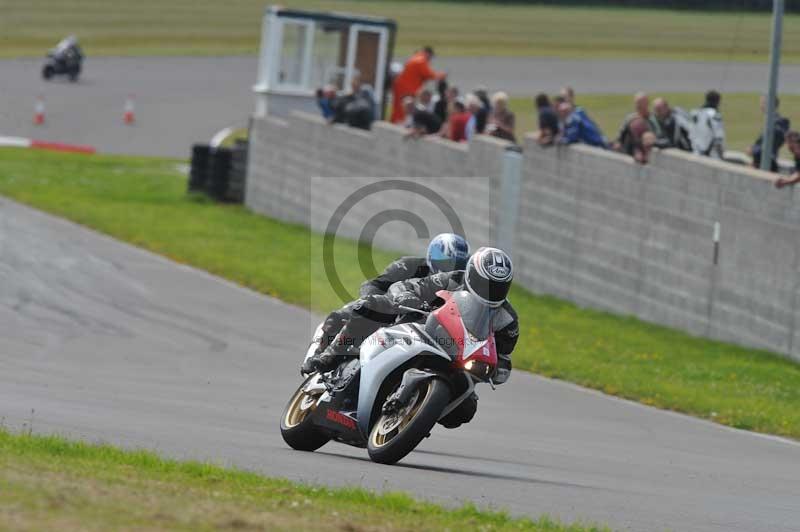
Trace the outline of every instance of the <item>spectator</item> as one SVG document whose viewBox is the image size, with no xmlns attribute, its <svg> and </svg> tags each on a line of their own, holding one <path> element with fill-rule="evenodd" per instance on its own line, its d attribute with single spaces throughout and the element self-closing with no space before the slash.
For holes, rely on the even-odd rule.
<svg viewBox="0 0 800 532">
<path fill-rule="evenodd" d="M 574 90 L 571 86 L 567 85 L 561 89 L 559 96 L 565 101 L 569 102 L 571 104 L 575 107 L 577 107 L 575 101 L 575 94 Z"/>
<path fill-rule="evenodd" d="M 508 97 L 506 93 L 502 92 L 497 92 L 492 95 L 491 101 L 492 105 L 492 109 L 487 127 L 487 133 L 492 136 L 504 139 L 512 142 L 516 142 L 514 131 L 515 129 L 515 116 L 513 112 L 508 109 Z"/>
<path fill-rule="evenodd" d="M 476 119 L 475 122 L 475 131 L 479 134 L 483 134 L 486 129 L 489 115 L 492 109 L 492 105 L 488 96 L 487 89 L 484 87 L 478 87 L 474 92 L 474 94 L 478 99 L 480 103 L 480 107 L 474 113 Z"/>
<path fill-rule="evenodd" d="M 795 166 L 794 171 L 790 177 L 786 178 L 780 178 L 775 181 L 775 186 L 778 188 L 794 185 L 800 182 L 800 132 L 794 130 L 786 132 L 785 139 L 788 149 L 794 158 Z"/>
<path fill-rule="evenodd" d="M 348 104 L 354 101 L 361 85 L 359 75 L 354 75 L 351 81 L 351 89 L 349 93 L 337 96 L 333 99 L 332 106 L 333 114 L 328 121 L 331 123 L 346 123 L 347 121 L 346 109 Z"/>
<path fill-rule="evenodd" d="M 558 105 L 557 110 L 559 117 L 564 125 L 563 132 L 557 141 L 562 144 L 584 143 L 593 146 L 607 148 L 607 142 L 599 128 L 583 110 L 578 110 L 569 102 L 563 101 Z"/>
<path fill-rule="evenodd" d="M 325 87 L 321 88 L 316 91 L 316 100 L 319 108 L 324 119 L 328 121 L 332 120 L 335 114 L 334 106 L 336 97 L 336 90 L 334 86 L 330 85 L 326 85 Z"/>
<path fill-rule="evenodd" d="M 346 95 L 338 97 L 334 100 L 333 108 L 334 114 L 328 121 L 335 123 L 343 123 L 353 127 L 369 130 L 374 119 L 376 106 L 372 87 L 366 84 L 362 85 L 359 77 L 354 75 L 351 85 L 351 91 Z"/>
<path fill-rule="evenodd" d="M 466 110 L 471 115 L 466 125 L 465 136 L 468 141 L 472 139 L 474 135 L 483 133 L 484 130 L 480 128 L 481 113 L 483 113 L 483 121 L 485 127 L 486 117 L 485 108 L 479 97 L 475 93 L 471 93 L 466 96 L 465 101 Z"/>
<path fill-rule="evenodd" d="M 637 163 L 646 164 L 649 158 L 649 154 L 656 141 L 656 136 L 650 128 L 650 123 L 640 116 L 636 116 L 630 122 L 628 127 L 631 139 L 629 156 L 630 154 Z"/>
<path fill-rule="evenodd" d="M 369 84 L 362 84 L 357 94 L 356 102 L 348 108 L 348 126 L 371 130 L 371 125 L 377 117 L 377 106 L 373 87 Z"/>
<path fill-rule="evenodd" d="M 417 138 L 421 136 L 438 133 L 440 131 L 442 124 L 438 117 L 421 102 L 415 103 L 412 98 L 410 107 L 404 104 L 407 117 L 409 131 L 408 135 Z"/>
<path fill-rule="evenodd" d="M 405 117 L 402 102 L 403 98 L 407 96 L 414 96 L 427 80 L 441 80 L 446 77 L 446 73 L 433 70 L 430 65 L 430 62 L 434 56 L 434 50 L 427 45 L 423 50 L 416 53 L 407 61 L 402 72 L 393 80 L 393 108 L 391 116 L 391 122 L 396 123 L 402 123 Z"/>
<path fill-rule="evenodd" d="M 455 142 L 463 142 L 467 140 L 466 133 L 466 127 L 471 115 L 466 109 L 464 102 L 457 100 L 453 104 L 449 116 L 448 121 L 442 129 L 443 136 Z"/>
<path fill-rule="evenodd" d="M 561 117 L 561 114 L 557 111 L 562 103 L 566 102 L 565 98 L 559 94 L 554 96 L 552 105 L 559 119 L 559 132 L 563 134 L 565 124 Z M 574 111 L 578 109 L 573 106 Z"/>
<path fill-rule="evenodd" d="M 650 119 L 650 124 L 656 137 L 655 145 L 660 148 L 677 148 L 686 151 L 692 151 L 690 137 L 690 126 L 687 120 L 682 116 L 671 109 L 667 101 L 663 98 L 656 98 L 653 103 L 653 115 Z"/>
<path fill-rule="evenodd" d="M 691 114 L 693 125 L 691 132 L 691 142 L 694 153 L 719 159 L 723 159 L 725 135 L 723 122 L 719 108 L 721 101 L 721 96 L 719 92 L 712 90 L 706 93 L 703 108 L 692 110 Z"/>
<path fill-rule="evenodd" d="M 407 96 L 403 98 L 402 103 L 404 114 L 404 119 L 402 124 L 406 129 L 411 129 L 413 125 L 413 115 L 416 109 L 416 102 L 413 96 Z"/>
<path fill-rule="evenodd" d="M 617 139 L 614 143 L 615 149 L 629 155 L 634 156 L 636 151 L 640 151 L 642 144 L 642 134 L 653 129 L 650 124 L 649 96 L 643 92 L 638 92 L 634 97 L 634 105 L 635 111 L 627 116 L 624 120 L 619 132 Z M 635 122 L 636 128 L 631 127 Z"/>
<path fill-rule="evenodd" d="M 778 161 L 777 163 L 778 154 L 784 142 L 786 133 L 790 130 L 790 122 L 788 118 L 783 117 L 778 114 L 777 109 L 779 104 L 779 100 L 776 96 L 775 105 L 775 126 L 773 136 L 773 142 L 770 168 L 772 172 L 778 172 Z M 754 168 L 760 168 L 762 153 L 763 131 L 758 137 L 753 145 L 748 149 L 748 153 L 752 156 Z M 760 106 L 762 114 L 766 115 L 767 98 L 763 95 L 760 100 Z"/>
<path fill-rule="evenodd" d="M 418 98 L 418 107 L 421 107 L 430 112 L 433 112 L 434 105 L 432 92 L 428 88 L 424 88 L 419 91 Z"/>
<path fill-rule="evenodd" d="M 451 104 L 458 96 L 458 91 L 457 87 L 448 87 L 447 80 L 440 80 L 437 85 L 437 91 L 438 93 L 434 99 L 434 107 L 433 111 L 442 123 L 446 122 L 447 119 L 448 109 Z"/>
<path fill-rule="evenodd" d="M 488 95 L 488 89 L 484 86 L 478 86 L 473 92 L 480 101 L 483 106 L 487 111 L 491 111 L 492 104 L 490 99 Z"/>
<path fill-rule="evenodd" d="M 547 95 L 541 92 L 534 100 L 538 115 L 539 130 L 535 135 L 538 143 L 543 146 L 552 145 L 559 132 L 559 118 Z"/>
</svg>

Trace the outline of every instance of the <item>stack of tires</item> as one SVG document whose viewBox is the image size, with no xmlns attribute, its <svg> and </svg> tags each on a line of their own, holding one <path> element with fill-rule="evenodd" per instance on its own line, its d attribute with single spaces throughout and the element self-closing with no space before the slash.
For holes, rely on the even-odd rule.
<svg viewBox="0 0 800 532">
<path fill-rule="evenodd" d="M 192 146 L 192 154 L 188 187 L 189 192 L 204 192 L 208 178 L 208 169 L 210 153 L 210 147 L 207 145 L 198 145 Z"/>
<path fill-rule="evenodd" d="M 244 201 L 245 182 L 247 159 L 247 142 L 238 140 L 233 148 L 217 147 L 211 147 L 207 145 L 194 145 L 192 149 L 192 156 L 188 188 L 190 192 L 202 192 L 217 201 L 223 202 L 240 203 Z"/>
<path fill-rule="evenodd" d="M 238 203 L 243 203 L 244 199 L 246 178 L 248 150 L 248 145 L 247 140 L 237 139 L 232 150 L 232 154 L 231 163 L 228 176 L 228 183 L 226 193 L 226 199 L 231 202 Z"/>
</svg>

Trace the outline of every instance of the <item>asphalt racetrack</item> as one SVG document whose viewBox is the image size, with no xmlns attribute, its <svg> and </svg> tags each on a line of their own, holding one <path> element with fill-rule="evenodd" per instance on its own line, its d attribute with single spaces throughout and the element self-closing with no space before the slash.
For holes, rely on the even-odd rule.
<svg viewBox="0 0 800 532">
<path fill-rule="evenodd" d="M 471 500 L 482 506 L 507 509 L 517 515 L 546 513 L 564 520 L 592 520 L 623 530 L 740 531 L 796 531 L 800 520 L 800 445 L 795 442 L 733 430 L 715 424 L 638 405 L 518 371 L 494 392 L 483 386 L 476 420 L 454 431 L 436 427 L 430 438 L 396 467 L 371 464 L 364 450 L 331 443 L 315 453 L 291 451 L 279 435 L 279 415 L 299 381 L 298 366 L 318 316 L 42 213 L 0 198 L 0 418 L 4 426 L 147 449 L 173 457 L 209 460 L 301 481 L 413 492 L 416 496 L 448 504 Z"/>
<path fill-rule="evenodd" d="M 40 76 L 42 59 L 0 60 L 0 134 L 91 145 L 101 152 L 169 156 L 189 158 L 191 143 L 208 141 L 216 131 L 228 126 L 246 127 L 254 105 L 251 89 L 256 80 L 257 58 L 253 56 L 216 57 L 90 57 L 84 64 L 84 74 L 76 85 L 61 79 L 45 83 Z M 632 94 L 638 90 L 653 92 L 702 92 L 714 88 L 729 92 L 763 92 L 766 86 L 767 64 L 623 60 L 570 60 L 539 58 L 471 58 L 436 58 L 433 66 L 447 71 L 452 82 L 466 91 L 483 85 L 492 90 L 504 90 L 512 95 L 531 96 L 540 91 L 553 92 L 570 83 L 579 93 L 619 93 Z M 796 92 L 800 86 L 800 65 L 783 65 L 780 79 L 782 92 Z M 32 124 L 36 96 L 42 94 L 46 104 L 46 123 L 40 127 Z M 123 124 L 124 101 L 131 93 L 135 98 L 136 124 L 129 126 Z"/>
</svg>

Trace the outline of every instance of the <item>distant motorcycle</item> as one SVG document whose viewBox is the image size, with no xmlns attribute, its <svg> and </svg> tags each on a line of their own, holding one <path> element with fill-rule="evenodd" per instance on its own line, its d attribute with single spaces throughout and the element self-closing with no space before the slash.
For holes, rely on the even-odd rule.
<svg viewBox="0 0 800 532">
<path fill-rule="evenodd" d="M 366 449 L 374 462 L 391 464 L 400 460 L 413 450 L 430 432 L 437 422 L 452 411 L 473 393 L 476 383 L 490 382 L 498 361 L 491 321 L 498 310 L 486 305 L 468 291 L 441 291 L 436 294 L 444 301 L 443 305 L 430 313 L 400 306 L 402 313 L 395 324 L 381 329 L 366 339 L 361 347 L 359 357 L 343 361 L 338 367 L 326 373 L 314 373 L 308 376 L 291 398 L 281 418 L 281 432 L 286 444 L 297 450 L 314 451 L 331 440 Z M 306 355 L 312 357 L 323 335 L 320 324 Z M 424 323 L 419 323 L 421 315 L 425 317 Z"/>
<path fill-rule="evenodd" d="M 58 43 L 56 47 L 48 51 L 44 65 L 42 69 L 42 76 L 45 80 L 49 80 L 58 75 L 66 75 L 70 81 L 74 82 L 78 80 L 82 69 L 82 63 L 84 56 L 82 51 L 75 36 L 69 36 Z"/>
</svg>

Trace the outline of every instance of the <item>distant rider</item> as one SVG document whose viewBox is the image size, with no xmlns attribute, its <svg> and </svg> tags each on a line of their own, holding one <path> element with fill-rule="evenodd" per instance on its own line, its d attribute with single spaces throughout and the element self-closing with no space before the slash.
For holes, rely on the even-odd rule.
<svg viewBox="0 0 800 532">
<path fill-rule="evenodd" d="M 55 48 L 50 51 L 50 54 L 58 60 L 67 62 L 70 61 L 81 61 L 83 58 L 83 53 L 78 43 L 77 37 L 73 35 L 70 35 L 58 43 Z"/>
</svg>

